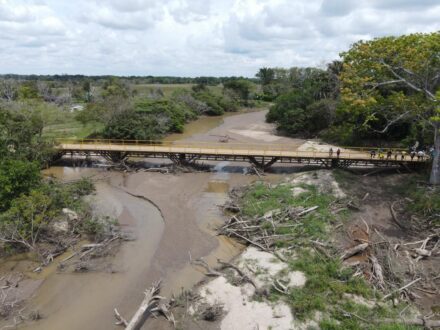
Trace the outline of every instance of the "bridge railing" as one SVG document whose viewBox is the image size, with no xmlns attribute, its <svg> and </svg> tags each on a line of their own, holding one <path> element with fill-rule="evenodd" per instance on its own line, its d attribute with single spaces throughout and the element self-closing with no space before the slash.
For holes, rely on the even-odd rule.
<svg viewBox="0 0 440 330">
<path fill-rule="evenodd" d="M 111 139 L 56 139 L 61 144 L 104 144 L 127 145 L 167 146 L 194 147 L 212 148 L 225 149 L 236 149 L 275 150 L 285 151 L 294 150 L 298 147 L 292 144 L 280 143 L 245 143 L 227 142 L 227 143 L 203 141 L 171 141 L 149 140 L 133 140 Z M 378 151 L 381 148 L 375 147 L 360 147 L 340 146 L 341 152 L 352 152 L 356 151 L 362 153 L 368 153 L 372 150 Z M 383 148 L 385 154 L 390 149 L 393 153 L 400 152 L 406 152 L 408 149 L 396 148 Z M 321 153 L 328 153 L 328 151 L 318 151 L 311 147 L 307 150 L 301 150 L 305 152 L 311 152 L 315 151 Z M 336 152 L 337 147 L 332 149 Z"/>
<path fill-rule="evenodd" d="M 138 150 L 143 152 L 142 146 L 153 152 L 198 153 L 223 154 L 227 153 L 231 155 L 280 157 L 284 156 L 302 158 L 338 158 L 336 152 L 337 148 L 333 148 L 333 153 L 331 156 L 329 151 L 317 150 L 312 147 L 308 150 L 298 150 L 298 146 L 289 144 L 260 143 L 262 144 L 237 143 L 199 142 L 175 141 L 135 140 L 99 139 L 61 139 L 57 141 L 63 145 L 67 145 L 81 149 L 87 149 L 100 150 L 100 147 L 105 150 L 134 151 Z M 345 159 L 361 159 L 366 160 L 371 159 L 370 151 L 377 148 L 341 147 L 339 157 Z M 411 160 L 406 150 L 394 148 L 396 149 L 386 149 L 392 151 L 392 157 L 387 159 L 386 152 L 377 153 L 374 159 L 376 160 L 380 159 L 392 161 L 401 161 L 401 152 L 405 153 L 405 160 Z M 413 161 L 419 160 L 416 156 Z M 429 157 L 425 157 L 423 160 L 429 159 Z M 394 158 L 397 153 L 398 157 Z"/>
</svg>

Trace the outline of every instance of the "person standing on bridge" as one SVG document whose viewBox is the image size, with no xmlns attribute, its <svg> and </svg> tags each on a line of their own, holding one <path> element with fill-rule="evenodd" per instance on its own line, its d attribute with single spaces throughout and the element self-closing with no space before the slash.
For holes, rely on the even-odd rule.
<svg viewBox="0 0 440 330">
<path fill-rule="evenodd" d="M 338 148 L 336 152 L 337 156 L 338 159 L 340 156 L 341 150 Z"/>
<path fill-rule="evenodd" d="M 423 161 L 425 157 L 425 152 L 421 150 L 419 151 L 418 151 L 417 155 L 419 162 L 420 160 Z"/>
<path fill-rule="evenodd" d="M 410 154 L 411 161 L 413 161 L 415 156 L 416 156 L 416 152 L 415 151 L 411 151 Z"/>
<path fill-rule="evenodd" d="M 389 160 L 390 160 L 392 155 L 392 151 L 390 150 L 388 150 L 386 159 Z"/>
<path fill-rule="evenodd" d="M 332 146 L 329 150 L 329 157 L 332 158 L 333 154 L 333 150 Z"/>
<path fill-rule="evenodd" d="M 370 153 L 370 155 L 371 159 L 375 158 L 376 154 L 376 151 L 375 150 L 371 150 Z"/>
</svg>

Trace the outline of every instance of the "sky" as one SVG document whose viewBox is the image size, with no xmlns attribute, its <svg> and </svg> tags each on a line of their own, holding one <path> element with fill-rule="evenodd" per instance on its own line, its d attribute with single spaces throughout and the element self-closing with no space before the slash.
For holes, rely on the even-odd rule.
<svg viewBox="0 0 440 330">
<path fill-rule="evenodd" d="M 432 32 L 440 30 L 440 0 L 92 0 L 0 0 L 0 73 L 35 74 L 137 75 L 206 76 L 242 76 L 253 77 L 260 67 L 322 66 L 339 57 L 339 53 L 348 49 L 353 42 L 389 35 L 398 35 L 417 32 Z"/>
</svg>

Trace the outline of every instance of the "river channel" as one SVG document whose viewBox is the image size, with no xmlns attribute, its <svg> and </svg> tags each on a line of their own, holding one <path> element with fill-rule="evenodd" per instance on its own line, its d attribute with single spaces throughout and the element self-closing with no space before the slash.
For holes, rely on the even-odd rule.
<svg viewBox="0 0 440 330">
<path fill-rule="evenodd" d="M 113 311 L 115 307 L 128 318 L 133 314 L 143 297 L 143 291 L 160 278 L 163 282 L 162 296 L 178 295 L 183 289 L 189 289 L 203 279 L 203 272 L 190 265 L 190 255 L 193 259 L 202 257 L 211 265 L 219 258 L 228 260 L 240 253 L 242 246 L 229 239 L 215 235 L 215 228 L 225 220 L 220 207 L 228 198 L 227 193 L 233 187 L 252 182 L 256 177 L 243 175 L 245 164 L 241 167 L 224 162 L 216 164 L 213 173 L 189 173 L 174 175 L 141 172 L 133 173 L 124 173 L 95 168 L 52 167 L 44 173 L 68 181 L 90 176 L 96 182 L 96 193 L 92 198 L 93 205 L 101 213 L 117 218 L 124 231 L 132 232 L 136 239 L 122 244 L 114 256 L 103 260 L 103 271 L 80 273 L 59 273 L 56 269 L 57 262 L 66 256 L 60 256 L 52 265 L 39 274 L 29 271 L 25 274 L 39 283 L 30 302 L 28 308 L 38 309 L 43 317 L 40 321 L 29 324 L 27 328 L 46 330 L 50 329 L 81 330 L 94 329 L 119 329 L 114 324 Z M 202 118 L 188 125 L 184 134 L 168 136 L 167 141 L 217 141 L 220 135 L 228 135 L 237 142 L 256 143 L 290 143 L 294 148 L 305 141 L 279 137 L 275 135 L 272 126 L 264 122 L 266 111 L 262 110 L 213 118 Z M 17 270 L 21 261 L 17 260 L 14 264 Z M 146 322 L 145 329 L 153 328 Z"/>
</svg>

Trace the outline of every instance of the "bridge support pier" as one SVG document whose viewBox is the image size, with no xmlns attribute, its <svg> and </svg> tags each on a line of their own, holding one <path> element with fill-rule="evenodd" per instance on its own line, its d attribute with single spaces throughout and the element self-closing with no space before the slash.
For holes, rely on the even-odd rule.
<svg viewBox="0 0 440 330">
<path fill-rule="evenodd" d="M 128 157 L 128 154 L 126 152 L 110 151 L 109 152 L 103 153 L 101 153 L 103 157 L 112 162 L 116 163 L 120 162 L 124 160 Z"/>
<path fill-rule="evenodd" d="M 255 165 L 257 168 L 263 171 L 264 171 L 270 168 L 273 164 L 279 160 L 279 157 L 269 157 L 269 159 L 266 163 L 266 158 L 264 157 L 263 156 L 259 162 L 255 157 L 251 156 L 249 156 L 249 160 L 251 164 Z"/>
<path fill-rule="evenodd" d="M 171 154 L 167 157 L 176 165 L 191 165 L 195 163 L 199 158 L 200 160 L 200 155 L 190 155 L 183 153 L 179 154 Z"/>
</svg>

